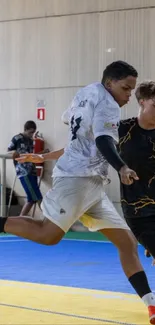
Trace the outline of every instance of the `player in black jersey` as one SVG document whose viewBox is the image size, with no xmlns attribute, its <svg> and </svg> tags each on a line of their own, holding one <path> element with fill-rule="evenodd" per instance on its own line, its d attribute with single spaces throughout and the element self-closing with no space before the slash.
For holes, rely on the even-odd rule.
<svg viewBox="0 0 155 325">
<path fill-rule="evenodd" d="M 127 164 L 131 168 L 136 171 L 139 178 L 139 180 L 134 181 L 129 187 L 121 183 L 121 202 L 124 216 L 129 226 L 137 239 L 151 255 L 155 258 L 155 82 L 149 81 L 151 82 L 144 82 L 139 85 L 136 91 L 136 95 L 140 108 L 138 116 L 133 118 L 121 121 L 119 128 L 119 143 L 118 150 L 122 158 Z"/>
</svg>

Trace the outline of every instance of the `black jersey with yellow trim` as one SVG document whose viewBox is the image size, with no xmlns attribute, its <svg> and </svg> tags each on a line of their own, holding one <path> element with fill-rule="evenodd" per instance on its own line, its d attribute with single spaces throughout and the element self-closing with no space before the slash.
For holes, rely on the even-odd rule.
<svg viewBox="0 0 155 325">
<path fill-rule="evenodd" d="M 137 118 L 133 117 L 133 118 L 120 121 L 119 130 L 119 138 L 118 151 L 121 157 L 131 169 L 133 169 L 137 174 L 139 178 L 139 181 L 134 181 L 132 185 L 127 185 L 121 184 L 121 202 L 123 210 L 125 216 L 132 217 L 137 217 L 139 216 L 144 217 L 152 215 L 155 215 L 155 129 L 151 130 L 142 129 L 139 125 Z"/>
</svg>

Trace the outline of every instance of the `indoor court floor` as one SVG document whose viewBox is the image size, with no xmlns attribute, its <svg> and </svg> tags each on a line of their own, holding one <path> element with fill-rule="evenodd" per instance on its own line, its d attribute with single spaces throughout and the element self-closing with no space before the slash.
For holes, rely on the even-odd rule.
<svg viewBox="0 0 155 325">
<path fill-rule="evenodd" d="M 11 324 L 49 324 L 53 325 L 62 324 L 76 324 L 83 325 L 104 324 L 149 325 L 147 310 L 145 306 L 131 288 L 121 268 L 115 247 L 109 242 L 97 240 L 87 240 L 83 234 L 83 239 L 66 238 L 56 246 L 50 247 L 42 246 L 14 236 L 0 236 L 0 254 L 1 258 L 0 277 L 0 324 L 6 325 Z M 139 252 L 142 263 L 147 273 L 152 288 L 155 292 L 155 270 L 151 265 L 151 260 L 144 257 L 144 249 L 139 245 Z M 73 233 L 71 237 L 76 237 Z"/>
</svg>

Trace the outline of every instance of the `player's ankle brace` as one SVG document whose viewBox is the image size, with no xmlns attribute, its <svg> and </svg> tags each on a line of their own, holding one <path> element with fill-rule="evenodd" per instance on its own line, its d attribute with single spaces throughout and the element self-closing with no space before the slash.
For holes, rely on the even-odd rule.
<svg viewBox="0 0 155 325">
<path fill-rule="evenodd" d="M 4 217 L 0 217 L 0 233 L 5 232 L 4 229 L 5 224 L 7 220 L 7 217 L 2 218 Z"/>
</svg>

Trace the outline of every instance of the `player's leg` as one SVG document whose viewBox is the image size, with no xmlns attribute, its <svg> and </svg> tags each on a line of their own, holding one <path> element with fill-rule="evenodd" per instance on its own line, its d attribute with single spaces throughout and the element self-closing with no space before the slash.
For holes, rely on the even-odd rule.
<svg viewBox="0 0 155 325">
<path fill-rule="evenodd" d="M 32 202 L 27 201 L 24 205 L 20 213 L 20 215 L 21 217 L 27 215 L 28 215 L 31 210 L 32 206 L 33 208 L 34 202 L 30 201 Z"/>
<path fill-rule="evenodd" d="M 79 206 L 78 202 L 76 200 L 76 195 L 74 195 L 73 190 L 74 183 L 72 179 L 64 178 L 57 178 L 53 183 L 53 188 L 47 192 L 41 204 L 43 215 L 46 218 L 42 221 L 35 220 L 29 217 L 16 217 L 0 218 L 1 225 L 0 230 L 3 231 L 3 223 L 4 225 L 4 231 L 13 234 L 36 242 L 41 244 L 50 245 L 57 244 L 61 240 L 65 233 L 76 220 L 73 219 Z"/>
<path fill-rule="evenodd" d="M 31 201 L 32 199 L 34 203 L 38 205 L 39 209 L 41 209 L 41 205 L 43 197 L 42 198 L 42 194 L 39 187 L 38 181 L 38 177 L 35 175 L 30 175 L 31 189 L 32 192 L 31 197 Z M 35 199 L 35 203 L 34 201 Z"/>
<path fill-rule="evenodd" d="M 42 195 L 39 188 L 38 184 L 37 177 L 36 175 L 32 175 L 30 174 L 26 176 L 20 178 L 21 183 L 25 192 L 27 196 L 27 201 L 24 206 L 20 214 L 20 216 L 27 216 L 29 213 L 32 207 L 35 203 L 38 203 L 40 206 L 42 199 Z"/>
<path fill-rule="evenodd" d="M 83 221 L 84 225 L 87 225 L 90 230 L 95 231 L 101 231 L 118 249 L 121 262 L 124 271 L 127 277 L 129 277 L 137 271 L 141 271 L 142 267 L 138 258 L 137 247 L 137 242 L 125 221 L 117 212 L 113 205 L 108 198 L 106 194 L 104 194 L 103 200 L 99 202 L 88 210 L 87 212 L 89 216 L 87 224 Z M 80 220 L 84 219 L 82 217 Z"/>
<path fill-rule="evenodd" d="M 139 259 L 137 249 L 137 241 L 132 233 L 129 229 L 124 219 L 120 217 L 112 204 L 109 200 L 106 195 L 105 195 L 103 200 L 87 211 L 90 217 L 86 217 L 86 219 L 90 219 L 89 222 L 84 222 L 84 225 L 89 227 L 91 231 L 99 231 L 102 233 L 117 247 L 119 254 L 122 267 L 130 283 L 138 294 L 149 308 L 150 323 L 155 324 L 155 297 L 151 291 L 148 282 L 147 278 Z"/>
<path fill-rule="evenodd" d="M 26 194 L 27 198 L 27 200 L 23 207 L 21 211 L 20 216 L 27 216 L 29 213 L 35 202 L 36 202 L 35 193 L 33 189 L 33 185 L 30 179 L 30 175 L 26 175 L 28 176 L 23 176 L 19 178 L 19 179 L 24 190 Z"/>
<path fill-rule="evenodd" d="M 140 243 L 144 246 L 145 250 L 145 256 L 149 257 L 152 255 L 153 258 L 155 258 L 155 216 L 140 217 L 136 218 L 133 215 L 133 218 L 125 218 L 126 220 L 128 225 L 134 234 L 138 241 Z"/>
<path fill-rule="evenodd" d="M 106 236 L 117 248 L 119 253 L 120 260 L 122 265 L 122 267 L 128 279 L 134 274 L 137 272 L 142 272 L 143 268 L 138 257 L 137 245 L 137 241 L 136 241 L 134 236 L 131 231 L 126 229 L 112 228 L 108 228 L 104 229 L 101 229 L 100 232 Z"/>
<path fill-rule="evenodd" d="M 87 208 L 91 205 L 97 200 L 98 194 L 97 187 L 98 189 L 98 182 L 91 183 L 91 187 L 90 185 L 88 177 L 84 178 L 76 178 L 58 178 L 54 180 L 52 189 L 48 191 L 41 204 L 43 216 L 47 218 L 43 221 L 32 220 L 32 218 L 24 217 L 18 217 L 0 218 L 0 231 L 3 232 L 4 231 L 18 236 L 23 237 L 41 244 L 50 245 L 58 243 L 74 222 L 79 219 L 85 208 L 84 209 L 85 204 Z M 94 201 L 90 203 L 89 196 L 93 193 L 91 197 Z"/>
<path fill-rule="evenodd" d="M 119 254 L 122 267 L 130 283 L 140 297 L 148 308 L 150 321 L 151 324 L 155 324 L 155 295 L 153 294 L 149 285 L 147 277 L 141 264 L 138 256 L 137 249 L 137 242 L 134 236 L 130 230 L 120 229 L 102 229 L 101 232 L 117 247 Z"/>
<path fill-rule="evenodd" d="M 23 217 L 16 217 L 0 218 L 0 231 L 2 232 L 4 231 L 11 234 L 22 237 L 41 244 L 46 245 L 52 245 L 56 244 L 61 240 L 65 233 L 61 228 L 51 221 L 46 218 L 42 221 L 34 220 L 34 219 L 30 217 L 26 217 L 22 216 Z M 6 221 L 3 228 L 3 224 L 2 224 L 6 218 Z"/>
</svg>

